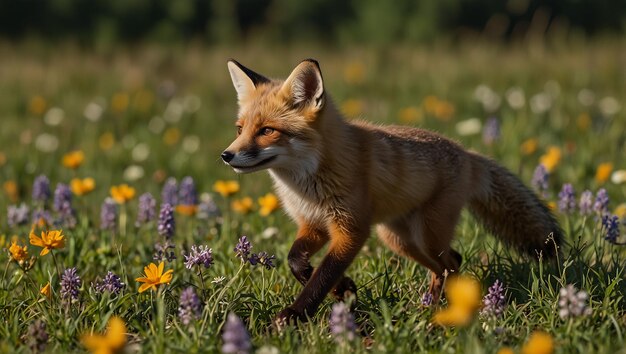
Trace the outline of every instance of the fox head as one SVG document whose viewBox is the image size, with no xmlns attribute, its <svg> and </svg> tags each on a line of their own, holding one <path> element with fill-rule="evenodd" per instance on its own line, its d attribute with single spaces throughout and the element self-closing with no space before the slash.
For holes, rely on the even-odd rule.
<svg viewBox="0 0 626 354">
<path fill-rule="evenodd" d="M 239 109 L 236 124 L 236 138 L 227 149 L 222 152 L 221 157 L 224 162 L 229 165 L 238 173 L 248 173 L 264 169 L 291 170 L 300 173 L 313 173 L 318 167 L 320 133 L 316 131 L 316 126 L 325 106 L 325 97 L 321 71 L 318 62 L 309 58 L 300 63 L 285 81 L 271 80 L 245 67 L 233 59 L 228 62 L 228 69 L 237 94 Z"/>
</svg>

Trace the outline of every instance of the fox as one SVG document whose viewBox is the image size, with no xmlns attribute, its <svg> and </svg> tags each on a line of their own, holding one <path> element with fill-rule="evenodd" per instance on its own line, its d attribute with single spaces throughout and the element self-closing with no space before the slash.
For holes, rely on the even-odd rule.
<svg viewBox="0 0 626 354">
<path fill-rule="evenodd" d="M 350 294 L 356 296 L 357 286 L 345 273 L 370 236 L 373 225 L 380 241 L 396 254 L 420 263 L 430 271 L 429 292 L 437 302 L 442 294 L 445 278 L 459 270 L 463 257 L 450 246 L 462 211 L 465 206 L 487 230 L 505 243 L 530 256 L 552 259 L 557 255 L 562 236 L 561 228 L 545 203 L 514 174 L 488 157 L 466 149 L 454 141 L 434 132 L 414 127 L 393 125 L 386 126 L 344 118 L 325 90 L 320 65 L 315 59 L 306 59 L 296 66 L 285 80 L 270 79 L 247 68 L 231 58 L 226 64 L 237 96 L 236 138 L 221 154 L 221 160 L 241 175 L 267 169 L 283 209 L 297 225 L 297 233 L 287 258 L 289 269 L 304 288 L 292 304 L 276 314 L 275 324 L 308 321 L 329 293 L 339 300 Z M 315 269 L 310 258 L 327 245 L 327 253 Z"/>
</svg>

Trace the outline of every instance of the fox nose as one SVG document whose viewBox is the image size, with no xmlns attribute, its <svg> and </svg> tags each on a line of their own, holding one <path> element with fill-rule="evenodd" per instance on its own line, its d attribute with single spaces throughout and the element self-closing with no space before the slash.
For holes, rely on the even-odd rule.
<svg viewBox="0 0 626 354">
<path fill-rule="evenodd" d="M 229 151 L 224 151 L 223 153 L 222 151 L 221 157 L 224 162 L 228 163 L 234 158 L 235 154 Z"/>
</svg>

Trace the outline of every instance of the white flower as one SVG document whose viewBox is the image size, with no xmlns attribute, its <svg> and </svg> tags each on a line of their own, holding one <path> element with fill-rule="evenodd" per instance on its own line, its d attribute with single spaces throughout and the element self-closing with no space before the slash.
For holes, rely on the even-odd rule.
<svg viewBox="0 0 626 354">
<path fill-rule="evenodd" d="M 536 114 L 541 114 L 547 112 L 552 106 L 552 99 L 548 94 L 544 93 L 539 93 L 530 98 L 530 104 L 532 112 Z"/>
<path fill-rule="evenodd" d="M 215 278 L 211 281 L 211 283 L 216 284 L 222 283 L 226 278 L 227 277 L 221 276 L 217 277 L 213 277 Z"/>
<path fill-rule="evenodd" d="M 59 145 L 59 139 L 55 136 L 48 133 L 41 133 L 35 140 L 35 146 L 38 150 L 42 152 L 49 153 L 56 151 Z"/>
<path fill-rule="evenodd" d="M 517 110 L 523 108 L 526 102 L 524 91 L 519 87 L 512 87 L 506 91 L 505 95 L 508 103 L 512 108 Z"/>
<path fill-rule="evenodd" d="M 131 153 L 133 160 L 137 162 L 142 162 L 146 160 L 149 157 L 150 153 L 150 149 L 148 145 L 144 143 L 138 143 L 133 149 Z"/>
<path fill-rule="evenodd" d="M 154 116 L 150 121 L 148 124 L 148 129 L 154 134 L 161 134 L 163 131 L 165 127 L 165 121 L 159 116 Z"/>
<path fill-rule="evenodd" d="M 455 127 L 458 134 L 462 136 L 466 136 L 473 135 L 480 133 L 482 129 L 482 124 L 479 118 L 470 118 L 468 119 L 457 123 Z"/>
<path fill-rule="evenodd" d="M 620 184 L 626 182 L 626 170 L 618 170 L 612 173 L 611 180 L 614 184 Z"/>
<path fill-rule="evenodd" d="M 144 176 L 144 170 L 141 166 L 137 165 L 130 165 L 124 170 L 123 174 L 123 178 L 127 181 L 132 182 L 136 181 L 140 179 Z"/>
<path fill-rule="evenodd" d="M 44 123 L 50 126 L 58 126 L 63 120 L 65 116 L 64 110 L 58 107 L 51 107 L 46 113 L 44 117 Z"/>
<path fill-rule="evenodd" d="M 93 102 L 90 102 L 85 108 L 83 114 L 88 121 L 96 122 L 100 120 L 103 112 L 104 110 L 103 106 L 97 103 Z"/>
<path fill-rule="evenodd" d="M 584 106 L 591 106 L 595 101 L 595 94 L 590 90 L 585 88 L 580 90 L 577 96 L 579 102 Z"/>
<path fill-rule="evenodd" d="M 501 100 L 500 96 L 489 87 L 481 84 L 475 89 L 474 94 L 475 99 L 483 105 L 483 109 L 487 112 L 493 112 L 497 110 L 500 106 Z"/>
<path fill-rule="evenodd" d="M 200 139 L 198 136 L 194 135 L 190 135 L 185 137 L 182 142 L 182 149 L 189 154 L 193 154 L 194 153 L 199 149 L 200 145 Z"/>
<path fill-rule="evenodd" d="M 621 106 L 617 99 L 613 98 L 615 97 L 608 96 L 601 99 L 598 104 L 600 111 L 606 116 L 610 116 L 614 115 L 620 111 L 621 110 Z"/>
</svg>

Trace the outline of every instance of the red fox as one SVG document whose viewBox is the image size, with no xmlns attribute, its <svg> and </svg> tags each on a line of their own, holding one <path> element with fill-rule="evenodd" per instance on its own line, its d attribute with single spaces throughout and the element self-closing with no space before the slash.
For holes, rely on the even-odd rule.
<svg viewBox="0 0 626 354">
<path fill-rule="evenodd" d="M 432 272 L 429 290 L 435 300 L 439 298 L 445 274 L 458 271 L 462 256 L 450 247 L 462 208 L 466 205 L 488 230 L 505 242 L 530 255 L 555 256 L 562 237 L 561 229 L 545 204 L 513 174 L 488 158 L 464 149 L 458 144 L 435 133 L 417 128 L 398 126 L 380 126 L 360 121 L 345 121 L 325 91 L 318 61 L 308 59 L 300 63 L 285 81 L 271 80 L 231 59 L 227 64 L 238 98 L 237 137 L 220 157 L 239 174 L 268 169 L 284 209 L 298 225 L 297 236 L 288 256 L 288 264 L 293 274 L 305 287 L 293 304 L 277 314 L 277 322 L 305 320 L 314 313 L 329 291 L 340 299 L 346 291 L 356 294 L 356 284 L 344 274 L 370 235 L 373 223 L 381 241 L 393 251 L 420 263 Z M 326 244 L 330 242 L 326 256 L 315 270 L 309 259 Z"/>
</svg>

